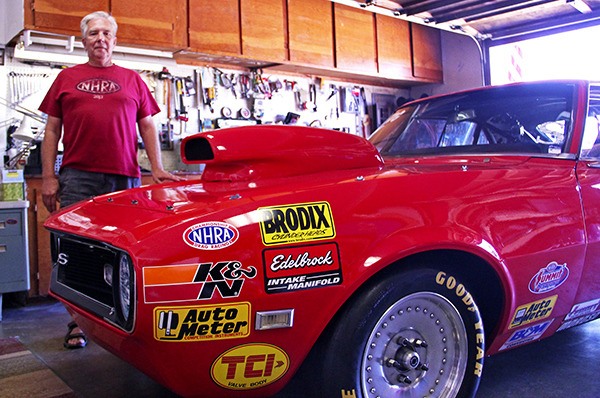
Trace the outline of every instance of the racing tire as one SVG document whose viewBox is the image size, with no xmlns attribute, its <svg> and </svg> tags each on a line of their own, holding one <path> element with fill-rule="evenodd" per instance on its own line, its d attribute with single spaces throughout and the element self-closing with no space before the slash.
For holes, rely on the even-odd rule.
<svg viewBox="0 0 600 398">
<path fill-rule="evenodd" d="M 314 396 L 363 398 L 414 397 L 463 398 L 474 396 L 479 385 L 484 359 L 484 330 L 479 310 L 466 286 L 450 273 L 436 269 L 427 268 L 389 275 L 370 284 L 349 302 L 338 315 L 319 355 L 322 379 L 318 386 L 319 394 Z"/>
</svg>

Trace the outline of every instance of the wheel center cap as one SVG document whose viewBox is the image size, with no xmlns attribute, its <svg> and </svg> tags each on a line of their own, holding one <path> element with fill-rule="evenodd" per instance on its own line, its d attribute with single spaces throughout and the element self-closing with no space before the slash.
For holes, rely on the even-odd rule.
<svg viewBox="0 0 600 398">
<path fill-rule="evenodd" d="M 407 347 L 402 347 L 396 352 L 395 359 L 402 369 L 403 370 L 413 370 L 419 366 L 421 359 L 418 353 L 412 349 Z"/>
</svg>

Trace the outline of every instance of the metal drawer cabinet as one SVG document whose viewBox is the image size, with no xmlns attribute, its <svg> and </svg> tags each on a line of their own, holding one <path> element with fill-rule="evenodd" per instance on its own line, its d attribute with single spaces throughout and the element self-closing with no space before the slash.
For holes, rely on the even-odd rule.
<svg viewBox="0 0 600 398">
<path fill-rule="evenodd" d="M 29 274 L 27 222 L 27 209 L 25 205 L 19 204 L 14 204 L 15 207 L 4 208 L 8 204 L 0 202 L 4 207 L 0 206 L 0 320 L 2 319 L 1 315 L 2 293 L 21 291 L 29 290 L 30 286 Z"/>
</svg>

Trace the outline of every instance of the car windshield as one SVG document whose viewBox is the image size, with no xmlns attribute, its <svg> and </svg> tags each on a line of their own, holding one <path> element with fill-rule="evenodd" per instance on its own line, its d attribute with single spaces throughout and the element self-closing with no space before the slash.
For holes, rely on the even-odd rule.
<svg viewBox="0 0 600 398">
<path fill-rule="evenodd" d="M 519 154 L 542 154 L 559 155 L 565 149 L 573 111 L 574 85 L 562 83 L 505 86 L 422 100 L 400 108 L 371 136 L 370 140 L 383 156 L 412 156 L 419 155 L 512 153 Z"/>
</svg>

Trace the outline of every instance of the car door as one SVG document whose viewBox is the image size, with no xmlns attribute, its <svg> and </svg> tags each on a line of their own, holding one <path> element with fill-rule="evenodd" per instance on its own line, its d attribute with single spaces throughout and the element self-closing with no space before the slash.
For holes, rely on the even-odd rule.
<svg viewBox="0 0 600 398">
<path fill-rule="evenodd" d="M 579 159 L 577 163 L 577 177 L 580 185 L 585 221 L 585 227 L 588 242 L 583 272 L 580 284 L 573 307 L 565 318 L 561 330 L 594 319 L 600 315 L 600 133 L 600 85 L 591 85 L 589 90 L 588 107 Z"/>
</svg>

